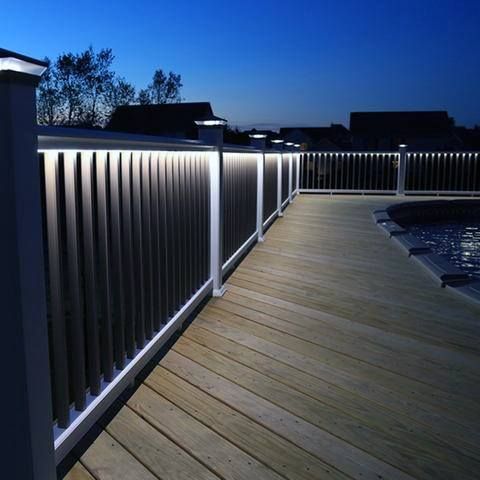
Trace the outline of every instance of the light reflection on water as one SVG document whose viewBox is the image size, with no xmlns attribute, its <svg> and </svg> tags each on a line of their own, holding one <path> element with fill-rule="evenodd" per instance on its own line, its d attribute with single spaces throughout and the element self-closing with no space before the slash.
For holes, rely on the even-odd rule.
<svg viewBox="0 0 480 480">
<path fill-rule="evenodd" d="M 409 226 L 409 230 L 432 248 L 438 254 L 443 256 L 457 267 L 466 272 L 480 277 L 480 222 L 476 221 L 474 222 L 450 223 L 440 223 L 417 225 L 413 225 Z"/>
</svg>

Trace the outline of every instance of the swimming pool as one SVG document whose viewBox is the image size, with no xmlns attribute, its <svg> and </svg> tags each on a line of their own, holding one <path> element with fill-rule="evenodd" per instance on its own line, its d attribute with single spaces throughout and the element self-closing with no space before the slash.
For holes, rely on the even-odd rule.
<svg viewBox="0 0 480 480">
<path fill-rule="evenodd" d="M 442 256 L 451 263 L 463 271 L 473 276 L 480 277 L 480 221 L 467 221 L 463 220 L 459 222 L 452 221 L 421 224 L 411 224 L 407 227 L 410 232 L 429 246 L 436 253 Z"/>
</svg>

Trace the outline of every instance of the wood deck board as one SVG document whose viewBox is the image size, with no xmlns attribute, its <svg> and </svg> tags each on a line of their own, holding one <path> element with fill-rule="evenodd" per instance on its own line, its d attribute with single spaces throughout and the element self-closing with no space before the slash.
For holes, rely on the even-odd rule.
<svg viewBox="0 0 480 480">
<path fill-rule="evenodd" d="M 211 299 L 190 326 L 65 478 L 72 480 L 121 478 L 172 479 L 326 479 L 476 479 L 480 470 L 480 341 L 480 309 L 439 286 L 378 229 L 371 217 L 371 211 L 398 200 L 392 197 L 352 196 L 331 197 L 301 195 L 285 212 L 285 216 L 272 225 L 263 244 L 257 244 L 227 281 L 227 293 L 221 299 Z"/>
</svg>

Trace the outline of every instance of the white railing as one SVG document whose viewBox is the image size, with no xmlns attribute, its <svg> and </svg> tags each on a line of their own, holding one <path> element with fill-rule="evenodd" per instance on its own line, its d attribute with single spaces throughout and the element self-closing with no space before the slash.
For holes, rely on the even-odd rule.
<svg viewBox="0 0 480 480">
<path fill-rule="evenodd" d="M 47 246 L 47 318 L 49 327 L 55 451 L 57 462 L 61 460 L 176 330 L 197 305 L 210 293 L 221 294 L 223 277 L 246 251 L 263 235 L 263 200 L 271 194 L 258 179 L 259 175 L 269 185 L 278 185 L 280 198 L 292 198 L 293 154 L 285 153 L 274 172 L 264 166 L 271 157 L 280 158 L 280 153 L 268 153 L 249 147 L 223 146 L 220 138 L 215 147 L 202 142 L 144 136 L 48 127 L 39 127 L 37 140 L 41 172 Z M 215 273 L 219 275 L 219 287 L 215 287 Z M 281 211 L 278 207 L 273 214 L 279 216 Z"/>
<path fill-rule="evenodd" d="M 406 163 L 406 177 L 405 192 L 412 194 L 459 195 L 480 195 L 480 153 L 474 152 L 412 152 L 407 154 Z"/>
<path fill-rule="evenodd" d="M 11 90 L 0 90 L 1 104 L 0 153 L 13 176 L 5 175 L 1 180 L 9 210 L 5 217 L 5 252 L 14 246 L 20 250 L 11 259 L 24 258 L 25 264 L 5 260 L 2 275 L 4 284 L 19 276 L 21 286 L 4 301 L 4 310 L 14 312 L 19 318 L 6 319 L 6 325 L 23 324 L 23 329 L 4 332 L 15 347 L 11 354 L 16 376 L 25 378 L 28 412 L 20 412 L 35 442 L 16 447 L 38 457 L 38 469 L 30 478 L 50 478 L 55 467 L 128 385 L 192 312 L 210 294 L 222 295 L 224 276 L 256 241 L 263 241 L 263 233 L 298 191 L 299 156 L 290 152 L 266 151 L 249 147 L 223 145 L 222 135 L 213 143 L 85 130 L 36 126 L 34 96 L 26 98 L 23 87 L 11 98 Z"/>
<path fill-rule="evenodd" d="M 304 152 L 300 154 L 300 192 L 318 193 L 387 194 L 480 195 L 480 154 L 476 152 L 407 152 L 406 146 L 401 146 L 398 152 Z"/>
</svg>

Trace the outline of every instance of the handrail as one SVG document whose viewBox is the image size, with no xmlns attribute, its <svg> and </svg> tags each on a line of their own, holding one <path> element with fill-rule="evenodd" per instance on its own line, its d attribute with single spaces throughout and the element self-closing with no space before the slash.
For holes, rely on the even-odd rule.
<svg viewBox="0 0 480 480">
<path fill-rule="evenodd" d="M 151 150 L 155 151 L 160 150 L 190 150 L 211 151 L 215 148 L 198 140 L 179 139 L 175 138 L 106 131 L 59 127 L 45 126 L 38 126 L 37 129 L 39 150 L 66 150 L 70 149 L 81 150 L 142 150 L 146 151 Z"/>
<path fill-rule="evenodd" d="M 52 126 L 38 126 L 37 129 L 39 150 L 67 150 L 71 149 L 82 150 L 150 150 L 154 151 L 161 150 L 191 150 L 212 151 L 214 147 L 201 141 L 168 137 L 99 130 Z M 274 149 L 263 150 L 250 146 L 231 144 L 224 144 L 222 149 L 226 152 L 236 153 L 240 152 L 251 153 L 283 153 Z"/>
</svg>

